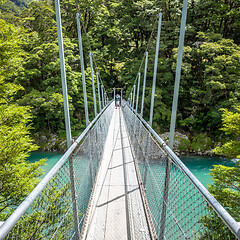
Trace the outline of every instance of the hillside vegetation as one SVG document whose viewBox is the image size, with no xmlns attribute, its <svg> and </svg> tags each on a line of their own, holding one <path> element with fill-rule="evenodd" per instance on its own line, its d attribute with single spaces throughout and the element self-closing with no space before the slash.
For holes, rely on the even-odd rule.
<svg viewBox="0 0 240 240">
<path fill-rule="evenodd" d="M 112 96 L 112 87 L 124 87 L 124 96 L 127 96 L 134 82 L 147 46 L 149 44 L 149 57 L 144 115 L 145 120 L 149 117 L 150 100 L 155 49 L 157 15 L 160 10 L 163 14 L 163 19 L 161 35 L 154 111 L 153 126 L 156 131 L 161 133 L 169 130 L 175 72 L 182 5 L 181 1 L 159 1 L 151 0 L 131 1 L 123 0 L 119 1 L 111 0 L 77 1 L 61 0 L 61 8 L 67 77 L 70 106 L 72 131 L 78 131 L 84 128 L 85 124 L 79 55 L 76 24 L 76 12 L 82 14 L 84 55 L 90 117 L 93 118 L 93 102 L 91 90 L 91 79 L 89 57 L 90 45 L 93 52 L 96 65 L 109 95 Z M 221 129 L 221 107 L 234 112 L 240 100 L 240 49 L 239 44 L 240 34 L 239 29 L 240 23 L 239 0 L 226 1 L 220 0 L 215 1 L 191 0 L 189 2 L 185 42 L 177 120 L 177 129 L 190 137 L 190 142 L 195 140 L 196 134 L 206 134 L 213 142 L 224 141 L 224 135 Z M 33 115 L 32 133 L 41 131 L 52 134 L 64 132 L 64 120 L 57 35 L 54 6 L 51 1 L 13 2 L 8 1 L 1 3 L 1 40 L 0 44 L 1 52 L 1 77 L 5 83 L 14 83 L 24 87 L 13 99 L 21 106 L 29 106 Z M 140 70 L 143 77 L 143 66 Z M 5 11 L 6 7 L 11 10 Z M 152 37 L 149 43 L 151 32 Z"/>
</svg>

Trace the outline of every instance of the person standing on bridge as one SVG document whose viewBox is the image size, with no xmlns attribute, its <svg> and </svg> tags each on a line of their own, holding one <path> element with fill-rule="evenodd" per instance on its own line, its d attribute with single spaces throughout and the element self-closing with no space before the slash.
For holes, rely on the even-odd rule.
<svg viewBox="0 0 240 240">
<path fill-rule="evenodd" d="M 120 96 L 118 93 L 115 97 L 115 108 L 119 107 L 120 109 Z"/>
</svg>

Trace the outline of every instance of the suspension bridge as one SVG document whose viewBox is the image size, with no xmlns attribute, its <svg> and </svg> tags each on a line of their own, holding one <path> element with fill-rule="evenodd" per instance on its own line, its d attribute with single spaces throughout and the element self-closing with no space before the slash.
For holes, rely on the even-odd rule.
<svg viewBox="0 0 240 240">
<path fill-rule="evenodd" d="M 137 88 L 135 83 L 127 101 L 123 99 L 123 95 L 121 90 L 121 106 L 116 108 L 113 100 L 109 100 L 103 86 L 99 82 L 99 73 L 95 74 L 97 78 L 98 108 L 96 98 L 92 59 L 92 52 L 90 56 L 95 118 L 90 122 L 88 116 L 88 109 L 84 71 L 83 53 L 81 38 L 80 18 L 77 14 L 77 23 L 79 34 L 79 42 L 86 121 L 87 127 L 76 140 L 72 143 L 68 106 L 67 91 L 61 28 L 61 23 L 59 1 L 55 1 L 56 10 L 61 68 L 68 149 L 63 156 L 30 194 L 3 224 L 0 228 L 0 239 L 117 239 L 227 239 L 240 239 L 240 226 L 187 168 L 172 150 L 180 75 L 182 54 L 187 8 L 187 1 L 184 0 L 179 45 L 179 52 L 177 64 L 169 147 L 153 129 L 152 124 L 158 53 L 161 22 L 161 14 L 159 14 L 158 32 L 153 79 L 152 97 L 149 123 L 143 119 L 144 96 L 148 53 L 145 53 L 145 69 L 141 105 L 139 100 L 140 72 L 137 78 Z"/>
</svg>

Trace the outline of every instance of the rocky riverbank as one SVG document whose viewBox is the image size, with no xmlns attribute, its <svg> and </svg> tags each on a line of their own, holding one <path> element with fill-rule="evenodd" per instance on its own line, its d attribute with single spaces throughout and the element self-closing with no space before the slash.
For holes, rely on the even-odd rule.
<svg viewBox="0 0 240 240">
<path fill-rule="evenodd" d="M 188 155 L 186 154 L 201 155 L 210 156 L 214 155 L 214 153 L 212 149 L 213 141 L 205 134 L 199 134 L 194 137 L 190 136 L 190 134 L 183 134 L 179 132 L 175 132 L 174 136 L 174 140 L 173 151 L 178 155 Z M 159 135 L 168 145 L 169 141 L 169 132 L 165 132 L 165 133 Z"/>
<path fill-rule="evenodd" d="M 55 134 L 36 133 L 35 133 L 33 136 L 35 144 L 39 146 L 39 151 L 54 151 L 63 152 L 67 150 L 67 142 L 65 138 L 62 138 Z"/>
<path fill-rule="evenodd" d="M 214 155 L 213 151 L 212 150 L 212 146 L 215 145 L 209 137 L 205 134 L 199 134 L 194 137 L 191 136 L 187 133 L 185 134 L 178 132 L 175 133 L 174 141 L 174 145 L 173 149 L 176 154 L 179 155 L 185 155 L 189 154 L 200 155 Z M 65 138 L 62 138 L 55 134 L 35 133 L 33 136 L 35 143 L 39 146 L 39 150 L 42 151 L 59 151 L 63 152 L 66 151 L 67 147 L 67 143 Z M 169 132 L 165 132 L 165 133 L 159 135 L 168 145 L 169 137 Z"/>
</svg>

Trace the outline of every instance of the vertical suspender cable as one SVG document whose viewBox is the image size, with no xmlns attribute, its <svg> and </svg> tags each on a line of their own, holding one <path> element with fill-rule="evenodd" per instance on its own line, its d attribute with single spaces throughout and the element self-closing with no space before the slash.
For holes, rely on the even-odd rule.
<svg viewBox="0 0 240 240">
<path fill-rule="evenodd" d="M 101 112 L 101 95 L 100 91 L 99 78 L 99 74 L 97 71 L 97 80 L 98 94 L 99 108 L 99 112 Z"/>
<path fill-rule="evenodd" d="M 138 76 L 139 74 L 138 79 L 137 93 L 136 104 L 136 108 L 135 109 L 137 113 L 138 107 L 139 97 L 140 83 L 141 78 L 141 74 L 139 71 Z"/>
<path fill-rule="evenodd" d="M 94 104 L 94 108 L 95 118 L 97 115 L 97 108 L 96 101 L 95 88 L 94 77 L 93 68 L 92 53 L 92 52 L 89 53 L 90 59 L 91 74 L 92 80 L 92 84 L 93 96 Z"/>
<path fill-rule="evenodd" d="M 64 106 L 65 122 L 67 141 L 67 147 L 70 148 L 71 144 L 71 133 L 70 118 L 68 101 L 68 97 L 67 86 L 66 75 L 65 66 L 64 53 L 63 40 L 61 23 L 60 6 L 59 1 L 57 0 L 55 0 L 55 8 L 56 14 L 57 28 L 58 36 L 59 54 L 60 60 L 61 74 L 62 86 L 63 94 Z"/>
<path fill-rule="evenodd" d="M 133 94 L 132 105 L 133 111 L 134 109 L 135 99 L 136 85 L 134 85 L 133 88 Z"/>
<path fill-rule="evenodd" d="M 103 91 L 104 86 L 102 85 L 101 84 L 101 88 L 102 102 L 102 108 L 104 108 L 104 91 L 103 93 L 104 89 Z"/>
<path fill-rule="evenodd" d="M 130 105 L 132 109 L 132 100 L 133 102 L 132 97 L 132 91 L 130 94 Z"/>
<path fill-rule="evenodd" d="M 82 79 L 83 91 L 84 95 L 84 99 L 85 113 L 86 125 L 87 127 L 89 123 L 88 108 L 87 100 L 86 85 L 85 80 L 84 63 L 83 53 L 82 42 L 81 31 L 80 20 L 80 16 L 78 12 L 76 16 L 77 20 L 78 37 L 79 42 L 79 46 L 81 65 Z"/>
<path fill-rule="evenodd" d="M 115 87 L 114 89 L 114 94 L 113 99 L 115 102 L 115 108 L 116 106 L 115 95 L 116 91 L 115 93 Z"/>
<path fill-rule="evenodd" d="M 152 126 L 153 116 L 154 101 L 155 91 L 156 83 L 157 67 L 158 60 L 159 48 L 160 38 L 161 28 L 162 14 L 160 11 L 159 16 L 158 28 L 157 37 L 156 50 L 155 55 L 154 72 L 153 78 L 152 91 L 151 103 L 150 114 L 150 118 L 149 122 L 150 126 Z"/>
<path fill-rule="evenodd" d="M 122 104 L 122 91 L 123 89 L 121 87 L 121 96 L 120 103 L 120 107 Z"/>
<path fill-rule="evenodd" d="M 176 119 L 177 108 L 178 102 L 179 88 L 180 82 L 181 68 L 183 52 L 184 39 L 185 35 L 185 30 L 187 14 L 187 6 L 188 2 L 187 0 L 183 0 L 183 4 L 182 15 L 181 24 L 179 41 L 178 52 L 177 62 L 175 80 L 174 92 L 172 108 L 171 120 L 170 131 L 169 142 L 169 146 L 172 150 L 173 147 L 174 135 Z"/>
<path fill-rule="evenodd" d="M 172 150 L 173 146 L 174 133 L 175 127 L 176 117 L 177 105 L 179 88 L 181 69 L 182 57 L 183 51 L 183 47 L 185 31 L 186 22 L 187 10 L 187 1 L 189 0 L 183 0 L 183 4 L 182 15 L 180 32 L 179 43 L 178 53 L 177 64 L 175 81 L 174 94 L 172 112 L 171 120 L 170 135 L 170 146 L 169 146 Z M 169 188 L 171 169 L 171 163 L 170 158 L 168 158 L 166 164 L 166 170 L 164 187 L 163 200 L 162 211 L 160 229 L 159 240 L 164 240 L 165 225 L 167 217 L 167 205 L 169 192 Z"/>
<path fill-rule="evenodd" d="M 144 103 L 145 94 L 146 78 L 147 72 L 148 56 L 148 51 L 146 51 L 145 56 L 146 54 L 145 60 L 145 64 L 144 75 L 143 86 L 142 97 L 141 112 L 140 114 L 142 118 L 143 115 L 143 111 Z"/>
<path fill-rule="evenodd" d="M 70 117 L 69 113 L 68 96 L 67 90 L 66 73 L 65 68 L 64 53 L 63 40 L 61 23 L 60 6 L 59 0 L 55 0 L 56 21 L 57 23 L 58 40 L 59 48 L 60 63 L 61 69 L 61 76 L 63 92 L 64 106 L 65 121 L 67 138 L 67 147 L 70 148 L 71 146 L 71 134 Z M 72 159 L 70 156 L 69 167 L 71 182 L 71 190 L 73 209 L 74 219 L 75 235 L 77 240 L 80 239 L 79 221 L 78 212 L 78 208 L 76 198 L 77 200 L 76 193 L 76 186 L 74 180 L 74 167 Z"/>
</svg>

